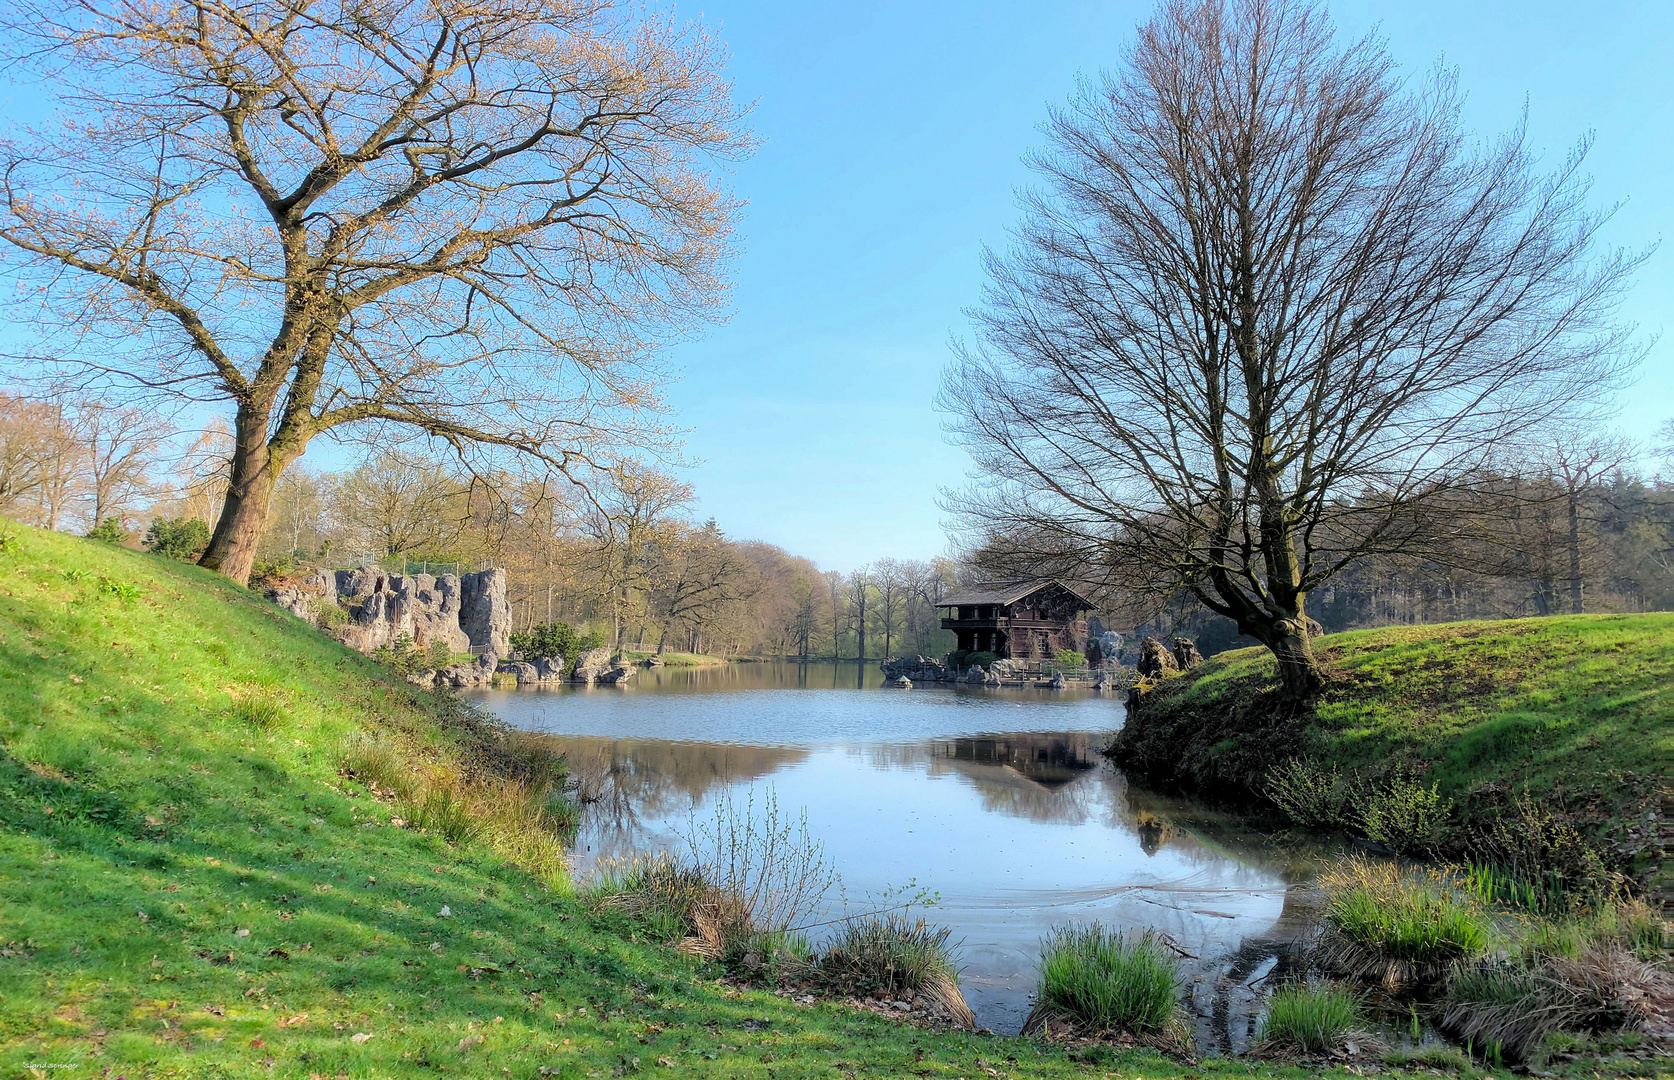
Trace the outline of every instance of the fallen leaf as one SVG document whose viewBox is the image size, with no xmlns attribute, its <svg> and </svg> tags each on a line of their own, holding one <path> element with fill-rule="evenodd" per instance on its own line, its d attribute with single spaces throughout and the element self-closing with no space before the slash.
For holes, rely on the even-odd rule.
<svg viewBox="0 0 1674 1080">
<path fill-rule="evenodd" d="M 483 1037 L 479 1035 L 470 1035 L 461 1039 L 457 1045 L 456 1050 L 465 1050 L 476 1046 L 483 1042 Z"/>
<path fill-rule="evenodd" d="M 374 1036 L 369 1033 L 360 1032 L 351 1036 L 351 1042 L 358 1044 L 364 1043 Z"/>
<path fill-rule="evenodd" d="M 302 1013 L 289 1018 L 279 1020 L 279 1026 L 284 1027 L 300 1025 L 306 1021 L 308 1014 Z"/>
</svg>

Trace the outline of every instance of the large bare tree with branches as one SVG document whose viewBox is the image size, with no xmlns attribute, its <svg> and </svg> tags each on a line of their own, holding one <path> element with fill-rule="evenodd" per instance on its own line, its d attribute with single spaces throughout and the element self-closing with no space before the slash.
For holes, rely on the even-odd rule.
<svg viewBox="0 0 1674 1080">
<path fill-rule="evenodd" d="M 467 462 L 515 457 L 577 478 L 620 440 L 656 439 L 657 345 L 715 310 L 734 204 L 715 179 L 715 165 L 747 149 L 716 41 L 701 29 L 587 0 L 17 0 L 0 17 L 0 51 L 58 96 L 62 121 L 12 130 L 0 147 L 0 239 L 43 307 L 48 333 L 28 358 L 72 364 L 88 382 L 218 404 L 235 412 L 230 484 L 204 563 L 241 582 L 248 576 L 276 480 L 319 434 L 394 429 L 445 441 Z"/>
<path fill-rule="evenodd" d="M 1466 140 L 1452 77 L 1404 83 L 1379 39 L 1340 42 L 1319 5 L 1301 0 L 1171 0 L 1141 29 L 1121 71 L 1086 83 L 1047 123 L 1048 147 L 1031 161 L 1044 184 L 1022 195 L 1023 219 L 1008 250 L 992 254 L 974 342 L 959 346 L 942 394 L 955 436 L 973 453 L 984 481 L 953 502 L 976 533 L 1034 538 L 1057 557 L 1074 550 L 1130 588 L 1186 589 L 1276 654 L 1287 700 L 1306 699 L 1320 680 L 1307 629 L 1306 596 L 1356 558 L 1412 543 L 1423 502 L 1476 472 L 1504 438 L 1573 412 L 1628 366 L 1628 332 L 1612 323 L 1613 303 L 1636 257 L 1595 250 L 1602 213 L 1588 209 L 1580 149 L 1549 175 L 1538 172 L 1520 129 L 1484 147 Z"/>
</svg>

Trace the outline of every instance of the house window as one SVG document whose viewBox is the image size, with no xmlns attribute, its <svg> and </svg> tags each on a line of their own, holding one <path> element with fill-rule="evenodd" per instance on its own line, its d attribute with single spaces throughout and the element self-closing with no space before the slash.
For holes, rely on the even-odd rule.
<svg viewBox="0 0 1674 1080">
<path fill-rule="evenodd" d="M 1045 631 L 1036 631 L 1036 641 L 1037 655 L 1043 657 L 1049 657 L 1052 655 L 1050 634 Z"/>
</svg>

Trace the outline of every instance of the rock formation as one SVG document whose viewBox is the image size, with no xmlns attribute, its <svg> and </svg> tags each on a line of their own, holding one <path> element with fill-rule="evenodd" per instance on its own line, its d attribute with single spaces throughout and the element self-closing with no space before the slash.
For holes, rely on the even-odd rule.
<svg viewBox="0 0 1674 1080">
<path fill-rule="evenodd" d="M 1203 662 L 1203 658 L 1192 639 L 1181 637 L 1174 637 L 1172 645 L 1172 655 L 1180 671 L 1189 671 Z"/>
<path fill-rule="evenodd" d="M 1146 678 L 1159 678 L 1176 673 L 1178 668 L 1174 655 L 1159 639 L 1147 636 L 1141 643 L 1141 651 L 1137 669 L 1140 676 Z"/>
<path fill-rule="evenodd" d="M 912 682 L 944 682 L 953 681 L 953 675 L 942 662 L 925 656 L 914 654 L 883 661 L 880 666 L 888 684 L 895 685 L 894 680 L 908 680 Z"/>
<path fill-rule="evenodd" d="M 275 603 L 315 626 L 319 626 L 352 648 L 368 653 L 406 636 L 418 650 L 428 650 L 434 643 L 443 643 L 450 653 L 464 653 L 477 646 L 489 654 L 490 679 L 494 660 L 509 655 L 510 613 L 505 594 L 506 571 L 494 569 L 466 575 L 392 574 L 372 565 L 356 569 L 334 571 L 317 569 L 273 583 L 267 593 Z M 475 665 L 455 665 L 446 671 Z"/>
</svg>

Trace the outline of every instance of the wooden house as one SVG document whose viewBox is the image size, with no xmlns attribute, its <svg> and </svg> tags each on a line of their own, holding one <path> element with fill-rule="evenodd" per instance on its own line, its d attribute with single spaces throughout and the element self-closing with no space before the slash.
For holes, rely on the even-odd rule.
<svg viewBox="0 0 1674 1080">
<path fill-rule="evenodd" d="M 983 583 L 939 600 L 936 605 L 946 611 L 940 626 L 955 633 L 959 650 L 991 652 L 1002 658 L 1039 661 L 1053 658 L 1060 649 L 1087 652 L 1086 613 L 1095 607 L 1090 601 L 1056 579 L 1029 580 Z"/>
</svg>

